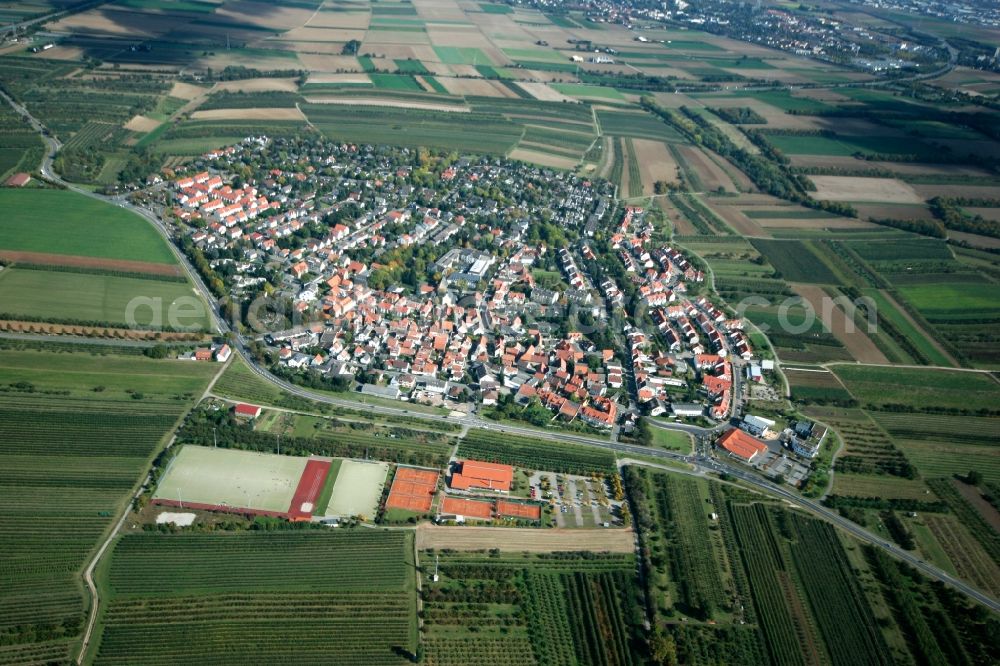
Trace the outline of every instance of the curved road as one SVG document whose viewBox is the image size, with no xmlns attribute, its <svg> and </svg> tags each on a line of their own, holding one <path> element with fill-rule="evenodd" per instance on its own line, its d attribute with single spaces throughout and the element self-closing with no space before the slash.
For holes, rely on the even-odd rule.
<svg viewBox="0 0 1000 666">
<path fill-rule="evenodd" d="M 460 424 L 464 426 L 603 448 L 618 453 L 665 459 L 690 465 L 697 471 L 705 473 L 725 473 L 746 483 L 764 493 L 798 506 L 904 561 L 931 578 L 948 584 L 996 612 L 1000 612 L 1000 602 L 912 554 L 884 540 L 818 503 L 803 497 L 756 474 L 722 460 L 706 456 L 684 455 L 664 450 L 561 432 L 549 432 L 505 424 L 496 424 L 471 415 L 458 418 L 447 416 L 411 412 L 403 408 L 369 404 L 364 407 L 372 413 L 412 417 Z M 42 161 L 41 172 L 46 179 L 83 195 L 129 209 L 149 222 L 164 238 L 186 273 L 209 306 L 213 327 L 223 335 L 232 333 L 234 348 L 253 371 L 263 379 L 294 395 L 315 401 L 352 409 L 358 409 L 358 403 L 314 392 L 292 384 L 275 376 L 257 364 L 248 351 L 245 338 L 231 328 L 222 316 L 217 303 L 207 286 L 187 258 L 173 243 L 169 230 L 152 212 L 132 204 L 123 197 L 106 197 L 66 182 L 53 170 L 52 163 L 61 145 L 26 109 L 1 90 L 0 95 L 40 133 L 48 149 Z M 93 600 L 78 663 L 82 661 L 96 622 L 100 597 L 93 579 L 93 570 L 125 519 L 124 514 L 85 569 L 84 578 Z M 725 426 L 720 425 L 710 429 L 684 424 L 657 423 L 651 420 L 653 427 L 683 431 L 696 436 L 710 436 Z"/>
</svg>

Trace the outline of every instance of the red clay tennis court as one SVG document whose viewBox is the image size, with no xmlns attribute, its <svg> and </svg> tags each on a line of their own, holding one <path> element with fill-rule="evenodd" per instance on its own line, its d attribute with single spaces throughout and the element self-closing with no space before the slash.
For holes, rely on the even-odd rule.
<svg viewBox="0 0 1000 666">
<path fill-rule="evenodd" d="M 331 461 L 315 460 L 309 460 L 303 472 L 290 505 L 287 518 L 294 521 L 303 521 L 311 518 L 314 505 L 323 487 L 326 478 L 331 466 Z"/>
<path fill-rule="evenodd" d="M 459 515 L 470 518 L 484 519 L 488 519 L 492 518 L 493 510 L 493 506 L 491 502 L 486 502 L 448 497 L 443 500 L 442 507 L 442 513 Z"/>
<path fill-rule="evenodd" d="M 499 500 L 496 504 L 497 513 L 504 516 L 529 519 L 534 520 L 540 520 L 541 516 L 541 507 L 536 505 L 531 505 Z"/>
<path fill-rule="evenodd" d="M 393 509 L 400 509 L 422 513 L 429 512 L 432 506 L 433 496 L 437 489 L 439 473 L 432 470 L 418 469 L 401 466 L 397 468 L 386 504 L 386 508 Z"/>
</svg>

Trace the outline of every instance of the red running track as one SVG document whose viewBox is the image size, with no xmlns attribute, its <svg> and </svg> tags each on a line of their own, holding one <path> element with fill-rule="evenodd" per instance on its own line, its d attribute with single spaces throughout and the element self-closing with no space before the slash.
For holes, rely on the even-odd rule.
<svg viewBox="0 0 1000 666">
<path fill-rule="evenodd" d="M 331 466 L 331 461 L 311 460 L 307 462 L 292 500 L 287 515 L 290 520 L 297 521 L 310 520 L 313 511 L 302 511 L 302 504 L 307 503 L 315 504 L 321 492 Z"/>
</svg>

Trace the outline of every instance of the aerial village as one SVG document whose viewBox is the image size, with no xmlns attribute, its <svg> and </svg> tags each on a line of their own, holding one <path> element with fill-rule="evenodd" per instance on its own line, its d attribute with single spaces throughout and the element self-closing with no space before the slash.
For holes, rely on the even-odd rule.
<svg viewBox="0 0 1000 666">
<path fill-rule="evenodd" d="M 261 362 L 290 380 L 313 385 L 317 382 L 379 399 L 419 402 L 453 410 L 587 430 L 633 431 L 640 415 L 710 426 L 740 417 L 747 385 L 765 382 L 774 369 L 773 361 L 756 357 L 743 321 L 713 302 L 696 261 L 666 241 L 641 207 L 617 207 L 610 184 L 498 158 L 471 158 L 325 142 L 257 137 L 207 154 L 185 171 L 167 174 L 165 219 L 176 225 L 186 249 L 233 298 L 245 302 L 264 295 L 289 306 L 254 334 Z M 728 448 L 719 444 L 748 463 L 756 456 L 746 447 Z"/>
</svg>

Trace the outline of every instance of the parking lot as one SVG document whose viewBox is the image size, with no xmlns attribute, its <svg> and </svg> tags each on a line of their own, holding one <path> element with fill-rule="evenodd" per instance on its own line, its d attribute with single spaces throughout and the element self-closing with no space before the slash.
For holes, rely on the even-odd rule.
<svg viewBox="0 0 1000 666">
<path fill-rule="evenodd" d="M 597 528 L 621 526 L 620 513 L 620 502 L 615 501 L 607 480 L 545 472 L 535 472 L 530 478 L 529 496 L 533 499 L 550 503 L 555 526 L 562 528 Z"/>
</svg>

